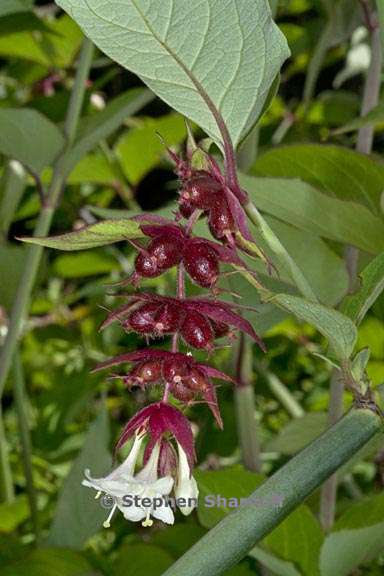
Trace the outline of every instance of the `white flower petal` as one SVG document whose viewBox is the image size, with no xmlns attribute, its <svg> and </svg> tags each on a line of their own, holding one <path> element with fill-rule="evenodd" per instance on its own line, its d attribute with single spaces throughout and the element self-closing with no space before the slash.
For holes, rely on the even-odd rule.
<svg viewBox="0 0 384 576">
<path fill-rule="evenodd" d="M 151 487 L 154 491 L 163 495 L 168 495 L 171 491 L 173 487 L 174 481 L 174 479 L 170 476 L 166 476 L 159 479 L 155 482 L 153 483 Z"/>
<path fill-rule="evenodd" d="M 137 506 L 121 506 L 119 505 L 118 507 L 123 514 L 124 518 L 133 522 L 141 521 L 142 520 L 146 517 L 147 513 L 147 511 Z"/>
<path fill-rule="evenodd" d="M 153 517 L 158 519 L 167 524 L 173 524 L 174 522 L 174 515 L 171 506 L 165 504 L 155 508 L 151 513 Z"/>
<path fill-rule="evenodd" d="M 147 482 L 155 482 L 157 479 L 157 473 L 158 463 L 160 452 L 160 444 L 156 443 L 148 460 L 146 464 L 143 468 L 135 477 L 136 480 Z"/>
</svg>

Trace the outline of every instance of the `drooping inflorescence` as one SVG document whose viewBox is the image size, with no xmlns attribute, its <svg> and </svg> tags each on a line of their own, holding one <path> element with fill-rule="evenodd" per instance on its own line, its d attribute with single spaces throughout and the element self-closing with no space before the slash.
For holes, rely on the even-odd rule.
<svg viewBox="0 0 384 576">
<path fill-rule="evenodd" d="M 195 361 L 192 350 L 197 349 L 213 353 L 217 339 L 224 337 L 234 338 L 236 330 L 242 331 L 254 340 L 265 351 L 264 345 L 249 322 L 241 314 L 242 306 L 235 302 L 223 301 L 217 298 L 221 289 L 217 288 L 222 263 L 231 264 L 252 274 L 238 252 L 245 247 L 238 239 L 252 240 L 242 205 L 247 195 L 237 186 L 230 188 L 215 161 L 207 156 L 206 169 L 194 169 L 190 161 L 182 160 L 170 151 L 180 183 L 178 208 L 174 222 L 153 214 L 134 217 L 140 226 L 142 237 L 130 241 L 137 251 L 133 273 L 123 284 L 129 283 L 137 289 L 143 279 L 157 277 L 173 267 L 179 269 L 176 296 L 162 296 L 154 292 L 138 292 L 125 296 L 127 302 L 110 313 L 102 325 L 102 330 L 116 320 L 125 331 L 143 336 L 149 346 L 151 338 L 172 337 L 172 351 L 161 350 L 148 347 L 113 358 L 98 366 L 96 371 L 129 363 L 128 373 L 113 375 L 121 378 L 129 390 L 135 386 L 145 389 L 153 385 L 163 387 L 163 396 L 161 400 L 142 409 L 125 425 L 115 449 L 121 448 L 130 438 L 135 440 L 127 459 L 107 477 L 95 479 L 87 472 L 84 484 L 106 494 L 113 499 L 114 507 L 104 526 L 109 526 L 114 509 L 119 509 L 128 520 L 141 521 L 145 527 L 152 524 L 151 516 L 172 524 L 175 517 L 166 502 L 172 490 L 182 514 L 189 514 L 197 504 L 198 488 L 192 474 L 195 457 L 194 443 L 191 425 L 184 413 L 184 407 L 200 399 L 207 404 L 219 427 L 223 428 L 214 379 L 235 382 L 231 377 L 207 364 Z M 188 297 L 185 292 L 185 273 L 198 286 L 211 292 L 206 296 Z M 194 235 L 193 228 L 199 218 L 206 218 L 213 240 Z M 143 440 L 147 441 L 143 457 L 143 469 L 135 473 Z M 164 500 L 164 506 L 154 506 L 150 497 Z M 127 499 L 135 497 L 135 506 L 125 507 Z M 139 495 L 147 494 L 147 506 L 138 500 Z M 184 353 L 178 350 L 180 340 L 186 349 Z M 169 402 L 172 396 L 179 408 Z"/>
</svg>

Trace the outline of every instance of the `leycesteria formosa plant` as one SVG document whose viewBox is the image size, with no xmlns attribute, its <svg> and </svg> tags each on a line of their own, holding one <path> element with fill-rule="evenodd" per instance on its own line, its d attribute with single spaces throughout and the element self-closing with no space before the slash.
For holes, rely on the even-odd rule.
<svg viewBox="0 0 384 576">
<path fill-rule="evenodd" d="M 239 330 L 251 337 L 265 351 L 264 345 L 249 322 L 241 314 L 241 304 L 219 300 L 219 294 L 224 290 L 217 287 L 221 263 L 231 264 L 251 274 L 240 255 L 245 243 L 238 243 L 238 237 L 253 243 L 243 208 L 248 196 L 238 185 L 233 150 L 229 135 L 224 130 L 226 171 L 223 175 L 215 159 L 196 147 L 188 152 L 186 161 L 168 150 L 175 165 L 175 171 L 179 179 L 179 199 L 174 221 L 150 214 L 132 217 L 140 226 L 143 237 L 129 240 L 138 252 L 131 276 L 121 283 L 138 289 L 142 280 L 159 276 L 171 268 L 177 267 L 177 290 L 174 297 L 165 297 L 153 292 L 139 291 L 125 296 L 127 302 L 110 313 L 102 325 L 102 329 L 114 322 L 119 322 L 123 330 L 145 337 L 148 347 L 113 358 L 95 368 L 100 370 L 126 364 L 130 365 L 128 373 L 112 375 L 121 378 L 129 390 L 137 386 L 143 389 L 159 384 L 163 389 L 162 400 L 145 407 L 132 417 L 124 428 L 116 445 L 116 451 L 133 438 L 131 450 L 122 464 L 104 478 L 93 478 L 87 469 L 83 485 L 97 489 L 97 497 L 104 493 L 113 500 L 113 506 L 103 526 L 108 527 L 115 510 L 119 509 L 127 520 L 141 521 L 143 526 L 151 526 L 154 518 L 169 524 L 175 522 L 170 497 L 185 516 L 197 506 L 198 487 L 192 473 L 195 460 L 194 442 L 191 424 L 185 414 L 185 408 L 199 399 L 206 403 L 219 427 L 223 428 L 214 380 L 223 380 L 237 384 L 233 378 L 207 364 L 198 362 L 193 357 L 193 349 L 204 350 L 210 355 L 214 350 L 217 340 L 223 337 L 236 338 L 235 331 Z M 209 291 L 208 296 L 188 297 L 185 287 L 185 274 L 198 286 Z M 206 218 L 213 240 L 194 235 L 194 225 L 201 218 Z M 149 348 L 150 340 L 171 335 L 172 351 Z M 193 166 L 194 153 L 204 160 L 204 168 Z M 140 451 L 144 442 L 143 467 L 138 470 Z M 181 341 L 186 351 L 179 351 Z"/>
</svg>

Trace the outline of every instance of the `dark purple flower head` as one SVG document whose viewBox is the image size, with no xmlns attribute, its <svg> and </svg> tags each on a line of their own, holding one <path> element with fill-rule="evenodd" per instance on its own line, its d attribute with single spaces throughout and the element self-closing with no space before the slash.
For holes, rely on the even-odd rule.
<svg viewBox="0 0 384 576">
<path fill-rule="evenodd" d="M 222 330 L 223 326 L 236 328 L 249 335 L 265 351 L 264 344 L 248 321 L 233 310 L 242 307 L 238 304 L 203 298 L 174 298 L 161 296 L 153 293 L 140 293 L 129 297 L 129 303 L 112 312 L 104 322 L 101 328 L 106 327 L 114 321 L 118 320 L 127 331 L 132 331 L 150 337 L 157 337 L 169 334 L 179 333 L 187 344 L 195 348 L 201 349 L 212 350 L 217 327 Z"/>
</svg>

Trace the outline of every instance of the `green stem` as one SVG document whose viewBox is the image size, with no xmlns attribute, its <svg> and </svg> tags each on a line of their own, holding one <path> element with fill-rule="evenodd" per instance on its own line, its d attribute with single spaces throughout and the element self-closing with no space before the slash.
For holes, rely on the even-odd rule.
<svg viewBox="0 0 384 576">
<path fill-rule="evenodd" d="M 334 473 L 323 485 L 320 498 L 320 520 L 324 530 L 328 532 L 332 527 L 335 518 L 338 480 L 337 473 Z M 335 369 L 332 373 L 330 391 L 330 396 L 328 416 L 328 422 L 331 426 L 337 422 L 341 417 L 343 412 L 343 402 L 344 384 L 339 371 Z"/>
<path fill-rule="evenodd" d="M 383 56 L 384 54 L 384 0 L 376 0 L 377 10 L 378 8 L 379 23 L 380 31 L 381 49 Z M 384 60 L 383 58 L 383 62 L 384 64 Z"/>
<path fill-rule="evenodd" d="M 316 302 L 317 298 L 307 281 L 305 277 L 299 268 L 280 241 L 274 233 L 266 221 L 252 202 L 250 202 L 244 207 L 249 218 L 257 228 L 286 271 L 303 296 L 307 298 L 308 300 Z"/>
<path fill-rule="evenodd" d="M 4 502 L 9 503 L 13 501 L 15 495 L 11 471 L 9 461 L 8 446 L 5 433 L 2 409 L 0 403 L 0 502 Z"/>
<path fill-rule="evenodd" d="M 170 568 L 162 576 L 215 576 L 223 573 L 242 559 L 254 545 L 272 530 L 328 477 L 347 461 L 373 437 L 383 426 L 381 418 L 375 412 L 365 409 L 354 409 L 293 458 L 260 486 L 251 496 L 258 503 L 263 502 L 263 507 L 258 504 L 245 506 L 228 515 L 199 541 Z"/>
<path fill-rule="evenodd" d="M 300 418 L 304 416 L 305 412 L 301 406 L 289 390 L 276 375 L 259 365 L 258 369 L 259 371 L 265 379 L 272 393 L 290 415 L 294 418 Z"/>
<path fill-rule="evenodd" d="M 53 216 L 65 183 L 64 160 L 65 154 L 74 141 L 86 89 L 86 83 L 93 55 L 93 45 L 90 40 L 85 39 L 81 50 L 75 82 L 72 91 L 64 128 L 64 132 L 67 138 L 67 144 L 54 167 L 53 175 L 46 200 L 41 210 L 33 236 L 46 236 L 49 232 Z M 43 251 L 41 246 L 34 245 L 27 248 L 24 270 L 19 283 L 11 313 L 9 329 L 0 357 L 0 398 L 1 398 L 21 331 L 23 322 L 27 313 L 31 292 L 33 288 L 39 267 Z"/>
<path fill-rule="evenodd" d="M 12 160 L 7 162 L 0 183 L 0 195 L 1 199 L 0 208 L 0 240 L 5 242 L 8 234 L 10 225 L 18 205 L 26 186 L 26 173 L 22 165 L 18 161 Z"/>
<path fill-rule="evenodd" d="M 260 446 L 258 439 L 257 428 L 255 416 L 255 397 L 253 385 L 252 356 L 252 342 L 241 333 L 237 361 L 237 378 L 240 384 L 235 387 L 234 395 L 237 427 L 239 440 L 244 466 L 251 471 L 261 472 Z"/>
<path fill-rule="evenodd" d="M 38 514 L 36 494 L 33 481 L 32 448 L 29 425 L 28 424 L 28 415 L 25 408 L 26 398 L 24 375 L 21 360 L 18 352 L 16 352 L 14 360 L 14 397 L 20 435 L 23 465 L 29 503 L 32 522 L 36 541 L 39 539 L 39 529 Z"/>
</svg>

